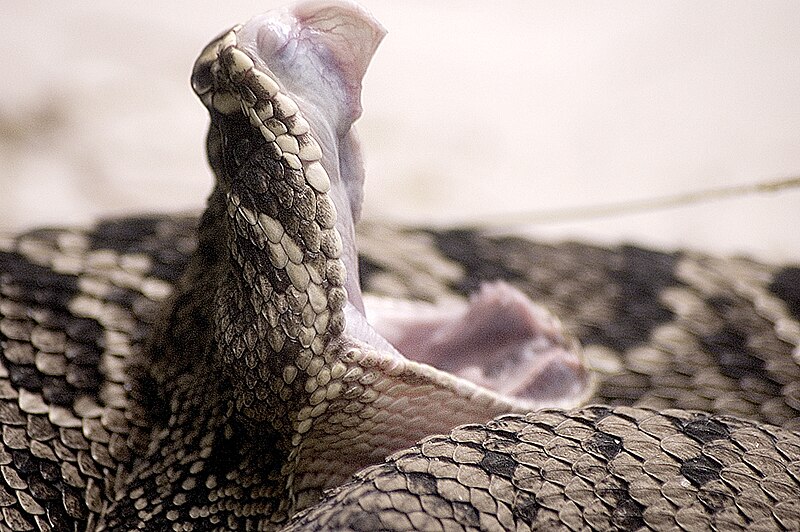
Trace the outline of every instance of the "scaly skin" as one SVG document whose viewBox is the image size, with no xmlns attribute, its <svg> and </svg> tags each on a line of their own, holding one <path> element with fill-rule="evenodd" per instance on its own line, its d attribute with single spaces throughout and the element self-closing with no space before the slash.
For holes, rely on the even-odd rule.
<svg viewBox="0 0 800 532">
<path fill-rule="evenodd" d="M 650 405 L 650 411 L 613 408 L 599 424 L 601 409 L 528 413 L 525 420 L 468 428 L 467 433 L 492 435 L 468 446 L 471 452 L 488 453 L 486 476 L 499 510 L 486 511 L 483 488 L 471 488 L 470 502 L 456 505 L 469 519 L 490 523 L 509 507 L 520 530 L 532 525 L 531 505 L 506 504 L 495 488 L 513 469 L 512 488 L 522 490 L 515 500 L 529 503 L 531 495 L 553 494 L 538 511 L 544 520 L 559 503 L 569 511 L 560 523 L 575 523 L 575 507 L 554 482 L 520 483 L 532 470 L 562 475 L 566 468 L 558 448 L 566 442 L 569 463 L 594 465 L 596 474 L 612 467 L 613 494 L 597 486 L 573 504 L 600 526 L 614 513 L 655 526 L 652 516 L 660 507 L 680 516 L 685 529 L 709 529 L 713 512 L 707 510 L 691 469 L 680 472 L 686 459 L 708 456 L 727 466 L 706 468 L 706 487 L 737 493 L 725 515 L 756 530 L 794 529 L 785 512 L 797 507 L 796 497 L 775 490 L 795 478 L 798 453 L 792 445 L 799 417 L 796 386 L 800 369 L 791 354 L 798 344 L 800 269 L 684 253 L 665 253 L 630 247 L 601 248 L 575 243 L 543 244 L 520 238 L 488 236 L 477 232 L 400 229 L 372 223 L 360 226 L 362 281 L 368 292 L 386 297 L 449 299 L 472 290 L 487 276 L 505 278 L 557 311 L 582 342 L 600 383 L 592 403 Z M 207 416 L 225 419 L 228 412 L 212 412 L 196 421 L 197 409 L 187 413 L 200 437 L 166 427 L 169 411 L 141 408 L 142 395 L 158 399 L 185 385 L 189 378 L 160 389 L 145 382 L 129 396 L 124 364 L 142 350 L 143 337 L 156 335 L 166 344 L 196 346 L 198 337 L 189 335 L 200 316 L 180 315 L 170 327 L 156 310 L 186 267 L 196 245 L 197 219 L 163 216 L 102 221 L 90 229 L 39 230 L 0 240 L 0 352 L 4 374 L 0 379 L 4 455 L 0 489 L 13 497 L 0 514 L 9 529 L 93 530 L 99 515 L 128 505 L 116 529 L 147 515 L 148 509 L 136 510 L 137 500 L 162 500 L 164 511 L 149 525 L 168 529 L 185 505 L 197 529 L 229 528 L 228 517 L 219 511 L 225 504 L 244 512 L 253 489 L 246 467 L 234 468 L 231 457 L 242 456 L 251 444 L 235 422 L 227 433 L 203 424 Z M 407 484 L 362 481 L 359 490 L 337 490 L 337 501 L 359 495 L 359 504 L 385 505 L 379 490 L 398 492 L 390 499 L 398 510 L 380 513 L 381 519 L 401 511 L 419 521 L 406 499 L 413 496 L 443 527 L 452 519 L 438 516 L 430 502 L 447 501 L 464 491 L 436 476 L 448 473 L 440 464 L 475 459 L 462 452 L 432 455 L 424 449 L 400 454 L 394 465 L 377 467 L 382 479 L 394 475 Z M 131 462 L 146 462 L 148 445 L 157 451 L 166 441 L 161 457 L 173 470 L 141 491 L 129 485 Z M 324 501 L 310 514 L 331 524 L 349 514 L 368 527 L 379 513 L 349 505 L 324 513 L 331 501 Z M 659 476 L 639 479 L 655 490 L 619 490 L 623 477 L 645 466 Z M 586 482 L 587 469 L 575 466 L 556 480 L 574 487 Z M 204 366 L 196 372 L 213 382 L 194 395 L 213 399 L 219 376 Z M 708 436 L 696 431 L 703 415 L 670 410 L 701 409 L 715 413 Z M 175 463 L 191 463 L 214 449 L 220 451 L 199 470 L 179 471 Z M 431 471 L 422 477 L 396 471 L 411 465 Z M 185 367 L 177 357 L 169 367 L 176 381 Z M 464 439 L 457 430 L 452 445 L 440 447 L 449 453 Z M 401 530 L 404 520 L 391 518 L 384 523 Z M 749 418 L 749 422 L 722 417 L 726 412 Z M 150 427 L 158 422 L 163 428 L 151 439 Z M 250 504 L 250 511 L 268 511 L 270 507 Z M 568 418 L 583 419 L 582 426 L 563 422 Z M 669 518 L 655 529 L 672 529 Z M 205 485 L 191 482 L 205 472 Z M 187 446 L 171 454 L 183 437 Z M 497 462 L 499 478 L 487 466 Z M 204 506 L 216 508 L 216 514 L 205 514 Z M 754 489 L 745 493 L 737 487 L 746 484 Z M 169 499 L 158 494 L 172 489 Z"/>
<path fill-rule="evenodd" d="M 753 263 L 667 255 L 635 249 L 606 250 L 568 245 L 552 248 L 514 239 L 492 239 L 477 233 L 397 232 L 381 226 L 367 228 L 364 277 L 373 289 L 406 288 L 404 296 L 430 298 L 457 288 L 478 292 L 469 302 L 440 305 L 365 303 L 360 292 L 353 225 L 359 215 L 363 172 L 352 122 L 360 115 L 360 80 L 384 31 L 366 13 L 349 3 L 307 4 L 261 17 L 223 34 L 205 49 L 194 68 L 193 87 L 210 110 L 209 159 L 217 178 L 193 253 L 192 222 L 173 219 L 131 220 L 99 226 L 94 232 L 42 231 L 0 241 L 0 326 L 2 434 L 0 501 L 3 524 L 12 529 L 272 529 L 287 523 L 290 528 L 388 529 L 685 528 L 797 528 L 798 524 L 796 459 L 800 454 L 797 433 L 768 423 L 796 426 L 798 367 L 791 354 L 798 344 L 796 269 L 778 270 Z M 395 454 L 386 464 L 369 467 L 318 503 L 323 489 L 342 484 L 350 474 L 427 435 L 501 414 L 579 403 L 590 390 L 587 365 L 601 375 L 596 401 L 654 406 L 659 409 L 596 406 L 575 410 L 544 410 L 457 429 Z M 585 358 L 553 318 L 528 298 L 544 299 L 588 345 Z M 668 408 L 676 406 L 750 415 L 754 421 Z M 478 285 L 499 274 L 527 292 L 505 283 Z M 172 291 L 162 310 L 152 309 Z"/>
</svg>

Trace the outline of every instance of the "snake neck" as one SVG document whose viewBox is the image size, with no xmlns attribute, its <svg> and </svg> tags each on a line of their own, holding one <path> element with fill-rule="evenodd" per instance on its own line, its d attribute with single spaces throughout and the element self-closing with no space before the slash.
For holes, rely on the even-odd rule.
<svg viewBox="0 0 800 532">
<path fill-rule="evenodd" d="M 319 28 L 298 40 L 312 40 L 312 54 L 275 45 L 272 40 L 281 38 L 284 14 L 272 14 L 226 32 L 208 46 L 198 58 L 192 78 L 193 87 L 209 110 L 211 122 L 207 139 L 208 160 L 217 180 L 198 230 L 199 245 L 156 327 L 137 381 L 138 396 L 153 421 L 155 438 L 166 429 L 186 433 L 196 430 L 194 418 L 213 420 L 216 444 L 227 462 L 256 463 L 251 469 L 269 478 L 270 494 L 283 505 L 295 506 L 293 480 L 318 420 L 341 393 L 344 365 L 338 362 L 351 347 L 344 337 L 346 303 L 360 306 L 353 224 L 360 208 L 363 173 L 358 145 L 350 126 L 360 112 L 360 77 L 384 31 L 351 4 L 333 3 L 329 6 L 297 6 L 288 18 L 290 40 L 312 28 Z M 331 84 L 334 75 L 349 76 L 331 109 L 315 108 L 316 94 L 331 94 L 308 82 L 311 71 Z M 322 484 L 315 473 L 297 489 L 308 491 L 306 502 L 317 496 Z M 333 55 L 316 56 L 316 50 Z"/>
<path fill-rule="evenodd" d="M 340 250 L 337 233 L 329 231 L 316 250 L 309 250 L 301 233 L 312 231 L 284 213 L 270 210 L 274 217 L 258 208 L 246 191 L 236 187 L 216 197 L 223 202 L 226 214 L 221 224 L 226 238 L 221 267 L 218 271 L 213 305 L 214 317 L 215 361 L 230 379 L 238 412 L 249 421 L 289 439 L 303 429 L 295 411 L 287 406 L 304 402 L 300 399 L 307 394 L 304 383 L 296 375 L 319 363 L 331 339 L 340 335 L 344 328 L 343 308 L 346 298 L 344 285 L 345 270 L 338 257 Z"/>
<path fill-rule="evenodd" d="M 274 434 L 289 448 L 295 448 L 312 426 L 315 397 L 310 382 L 336 357 L 330 344 L 341 337 L 345 327 L 344 308 L 348 301 L 360 307 L 353 224 L 360 208 L 363 173 L 358 146 L 350 127 L 360 113 L 360 79 L 384 31 L 354 5 L 334 2 L 328 6 L 308 4 L 258 17 L 225 33 L 206 48 L 196 62 L 192 80 L 194 90 L 209 109 L 211 120 L 207 144 L 209 161 L 218 181 L 200 237 L 211 251 L 200 249 L 196 272 L 189 272 L 207 288 L 196 291 L 193 299 L 208 304 L 212 340 L 209 345 L 212 365 L 229 379 L 237 414 L 256 429 Z"/>
</svg>

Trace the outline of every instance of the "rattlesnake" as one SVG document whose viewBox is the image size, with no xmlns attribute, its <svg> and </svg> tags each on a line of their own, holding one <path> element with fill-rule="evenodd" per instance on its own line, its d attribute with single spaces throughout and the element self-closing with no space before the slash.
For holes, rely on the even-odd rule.
<svg viewBox="0 0 800 532">
<path fill-rule="evenodd" d="M 212 114 L 208 157 L 219 179 L 204 216 L 154 216 L 103 221 L 88 229 L 43 229 L 0 240 L 0 421 L 3 427 L 0 454 L 0 525 L 13 530 L 131 529 L 166 530 L 245 529 L 488 529 L 790 529 L 800 527 L 797 357 L 800 340 L 800 269 L 685 253 L 663 253 L 630 246 L 603 248 L 578 243 L 546 244 L 474 231 L 449 231 L 364 224 L 359 229 L 360 255 L 356 261 L 352 224 L 360 209 L 360 158 L 350 126 L 360 113 L 360 80 L 383 31 L 366 13 L 349 3 L 304 4 L 264 16 L 224 33 L 204 50 L 195 66 L 193 85 Z M 402 358 L 360 315 L 377 308 L 373 323 L 396 344 L 482 386 Z M 383 299 L 361 301 L 357 271 L 366 291 Z M 416 318 L 410 330 L 402 320 L 409 308 Z M 565 325 L 532 302 L 547 306 Z M 320 76 L 329 92 L 317 92 Z"/>
</svg>

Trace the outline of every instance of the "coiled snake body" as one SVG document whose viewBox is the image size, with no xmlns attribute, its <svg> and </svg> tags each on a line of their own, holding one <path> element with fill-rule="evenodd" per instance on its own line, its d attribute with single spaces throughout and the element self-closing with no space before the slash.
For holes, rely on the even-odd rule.
<svg viewBox="0 0 800 532">
<path fill-rule="evenodd" d="M 355 254 L 353 223 L 359 216 L 363 175 L 352 123 L 360 113 L 360 79 L 384 31 L 368 15 L 350 3 L 310 3 L 266 15 L 226 32 L 206 48 L 195 65 L 192 84 L 212 115 L 207 151 L 218 180 L 203 217 L 144 217 L 101 222 L 89 230 L 38 230 L 0 241 L 0 424 L 0 528 L 15 530 L 391 529 L 398 530 L 656 529 L 800 529 L 800 440 L 798 436 L 800 313 L 800 269 L 683 253 L 669 254 L 628 247 L 606 249 L 580 244 L 542 245 L 517 237 L 491 237 L 476 231 L 439 231 L 366 224 L 359 229 L 360 255 Z M 532 302 L 532 298 L 556 313 L 565 326 Z M 362 298 L 361 285 L 383 299 Z"/>
</svg>

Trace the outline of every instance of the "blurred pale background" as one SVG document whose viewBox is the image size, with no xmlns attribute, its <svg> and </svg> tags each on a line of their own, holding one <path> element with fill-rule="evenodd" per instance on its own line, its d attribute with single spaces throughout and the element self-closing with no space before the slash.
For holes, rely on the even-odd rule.
<svg viewBox="0 0 800 532">
<path fill-rule="evenodd" d="M 593 2 L 508 0 L 504 2 L 363 0 L 389 32 L 366 76 L 364 95 L 365 116 L 359 123 L 368 172 L 366 215 L 417 223 L 468 222 L 477 218 L 501 220 L 510 213 L 582 207 L 769 180 L 800 174 L 800 2 L 739 0 L 662 2 L 620 1 Z M 0 215 L 0 231 L 49 224 L 87 223 L 102 215 L 198 209 L 212 186 L 203 151 L 207 115 L 188 87 L 188 75 L 196 55 L 208 40 L 224 29 L 280 2 L 247 0 L 175 2 L 79 1 L 68 2 L 0 0 Z M 671 209 L 592 220 L 532 226 L 531 232 L 544 237 L 638 242 L 665 248 L 687 247 L 721 253 L 746 253 L 772 261 L 800 260 L 800 188 L 767 195 L 752 195 Z"/>
</svg>

